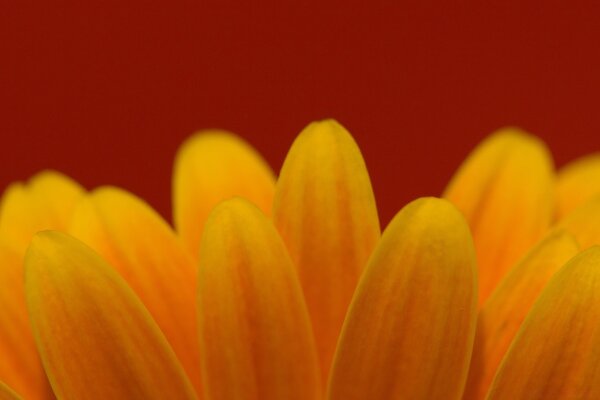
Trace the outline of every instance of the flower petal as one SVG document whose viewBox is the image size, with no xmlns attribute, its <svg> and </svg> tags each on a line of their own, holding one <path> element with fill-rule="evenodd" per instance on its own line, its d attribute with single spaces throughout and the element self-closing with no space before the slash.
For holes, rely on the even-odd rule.
<svg viewBox="0 0 600 400">
<path fill-rule="evenodd" d="M 24 253 L 31 238 L 38 231 L 48 229 L 66 230 L 72 210 L 84 192 L 78 184 L 69 178 L 55 171 L 43 171 L 30 179 L 27 184 L 15 183 L 9 186 L 4 193 L 0 207 L 0 235 L 6 238 L 19 252 Z"/>
<path fill-rule="evenodd" d="M 19 400 L 23 399 L 20 396 L 4 383 L 0 381 L 0 400 Z"/>
<path fill-rule="evenodd" d="M 225 201 L 215 209 L 207 222 L 201 246 L 198 298 L 200 337 L 202 348 L 206 397 L 212 399 L 262 399 L 308 400 L 320 398 L 319 370 L 315 345 L 306 308 L 296 273 L 283 244 L 271 222 L 254 206 L 241 198 Z"/>
<path fill-rule="evenodd" d="M 380 231 L 375 201 L 367 171 L 359 149 L 349 133 L 336 121 L 326 120 L 308 125 L 301 133 L 292 146 L 283 165 L 276 189 L 273 212 L 274 222 L 285 242 L 298 270 L 316 338 L 323 378 L 326 379 L 345 314 L 361 272 L 380 235 Z"/>
<path fill-rule="evenodd" d="M 95 190 L 86 200 L 82 201 L 74 214 L 70 233 L 90 246 L 107 260 L 123 277 L 148 309 L 169 342 L 198 392 L 201 392 L 200 360 L 197 336 L 195 298 L 196 294 L 197 267 L 168 225 L 145 203 L 131 194 L 116 188 L 106 187 Z"/>
<path fill-rule="evenodd" d="M 89 248 L 77 240 L 63 233 L 46 230 L 34 236 L 25 259 L 25 280 L 27 304 L 37 346 L 54 391 L 58 398 L 79 399 L 83 398 L 102 399 L 142 398 L 147 399 L 195 399 L 194 391 L 175 355 L 158 327 L 141 302 L 118 274 L 103 260 Z"/>
<path fill-rule="evenodd" d="M 465 215 L 473 233 L 477 254 L 479 273 L 479 302 L 481 306 L 505 274 L 542 236 L 550 225 L 553 215 L 554 199 L 553 190 L 554 184 L 552 160 L 545 146 L 540 140 L 517 129 L 512 128 L 499 131 L 485 140 L 473 151 L 454 176 L 446 190 L 444 197 L 453 202 Z"/>
<path fill-rule="evenodd" d="M 247 143 L 235 135 L 224 131 L 212 130 L 199 132 L 183 143 L 178 152 L 175 163 L 173 181 L 173 207 L 174 225 L 189 250 L 196 258 L 204 224 L 211 209 L 221 201 L 234 196 L 241 196 L 250 200 L 265 212 L 270 212 L 274 190 L 274 174 L 264 159 Z"/>
<path fill-rule="evenodd" d="M 523 399 L 600 399 L 600 331 L 598 327 L 600 319 L 600 247 L 595 246 L 579 254 L 556 273 L 528 315 L 502 363 L 488 395 L 487 400 L 502 399 L 518 400 Z"/>
<path fill-rule="evenodd" d="M 576 208 L 595 196 L 600 195 L 600 153 L 595 153 L 576 160 L 563 167 L 559 172 L 557 178 L 557 219 L 561 219 Z"/>
<path fill-rule="evenodd" d="M 579 248 L 573 236 L 563 231 L 559 231 L 550 235 L 533 248 L 527 256 L 511 270 L 498 286 L 479 312 L 477 330 L 469 375 L 463 400 L 484 399 L 500 363 L 532 305 L 555 272 L 577 253 Z"/>
<path fill-rule="evenodd" d="M 360 281 L 346 320 L 335 357 L 329 389 L 330 400 L 375 399 L 457 399 L 461 397 L 467 374 L 475 330 L 477 293 L 476 280 L 475 252 L 466 221 L 449 202 L 431 197 L 413 201 L 397 214 L 385 231 Z"/>
<path fill-rule="evenodd" d="M 566 216 L 560 221 L 555 229 L 563 229 L 574 235 L 583 250 L 594 245 L 600 245 L 600 196 L 593 198 L 577 208 Z"/>
<path fill-rule="evenodd" d="M 20 393 L 28 399 L 48 399 L 53 398 L 52 393 L 36 349 L 27 314 L 25 299 L 23 276 L 23 259 L 19 252 L 4 243 L 0 243 L 0 307 L 1 311 L 0 316 L 0 379 Z"/>
</svg>

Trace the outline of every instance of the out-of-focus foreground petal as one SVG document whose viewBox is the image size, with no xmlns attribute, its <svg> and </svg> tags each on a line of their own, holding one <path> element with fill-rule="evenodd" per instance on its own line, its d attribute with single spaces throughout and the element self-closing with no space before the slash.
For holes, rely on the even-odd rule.
<svg viewBox="0 0 600 400">
<path fill-rule="evenodd" d="M 276 189 L 273 212 L 274 222 L 285 242 L 298 271 L 311 318 L 320 359 L 323 379 L 326 379 L 342 324 L 358 279 L 380 235 L 376 205 L 367 170 L 359 149 L 348 131 L 335 121 L 326 120 L 312 123 L 303 130 L 293 144 L 283 165 Z"/>
<path fill-rule="evenodd" d="M 595 246 L 579 254 L 556 273 L 528 315 L 502 363 L 488 395 L 487 400 L 503 399 L 519 400 L 540 399 L 600 399 L 600 247 Z"/>
<path fill-rule="evenodd" d="M 201 246 L 198 297 L 199 324 L 206 398 L 213 400 L 267 400 L 287 399 L 309 400 L 320 398 L 321 394 L 318 360 L 308 314 L 296 273 L 285 247 L 271 222 L 253 205 L 242 199 L 231 199 L 217 206 L 207 222 Z"/>
<path fill-rule="evenodd" d="M 158 327 L 141 302 L 116 271 L 84 244 L 66 234 L 52 231 L 35 234 L 25 259 L 25 283 L 27 304 L 38 349 L 56 397 L 63 399 L 195 399 L 195 393 L 173 351 Z"/>
<path fill-rule="evenodd" d="M 600 195 L 588 201 L 574 210 L 563 218 L 557 225 L 556 229 L 563 229 L 571 233 L 576 238 L 582 249 L 586 249 L 594 245 L 600 245 Z"/>
<path fill-rule="evenodd" d="M 224 131 L 212 130 L 199 132 L 184 142 L 178 152 L 174 166 L 173 185 L 173 216 L 175 228 L 193 256 L 197 257 L 203 227 L 209 213 L 220 201 L 235 196 L 241 196 L 251 201 L 266 213 L 270 213 L 273 198 L 275 177 L 265 160 L 247 143 L 235 135 Z"/>
<path fill-rule="evenodd" d="M 477 296 L 476 279 L 475 251 L 466 221 L 448 201 L 426 197 L 410 203 L 395 217 L 387 228 L 360 281 L 346 320 L 335 357 L 329 389 L 330 400 L 373 399 L 460 399 L 467 375 L 475 329 Z"/>
<path fill-rule="evenodd" d="M 559 172 L 557 178 L 557 205 L 556 216 L 559 220 L 579 206 L 590 200 L 595 196 L 600 195 L 600 153 L 595 153 L 576 160 L 563 167 Z"/>
<path fill-rule="evenodd" d="M 57 172 L 48 170 L 40 173 L 31 178 L 27 184 L 19 183 L 14 183 L 7 188 L 3 196 L 0 206 L 0 235 L 7 239 L 20 252 L 24 253 L 32 236 L 38 231 L 48 229 L 63 230 L 67 228 L 71 213 L 76 204 L 84 193 L 83 189 L 75 182 L 69 178 Z"/>
<path fill-rule="evenodd" d="M 96 190 L 87 198 L 82 201 L 75 211 L 69 232 L 95 250 L 117 270 L 146 306 L 169 342 L 198 392 L 201 393 L 200 361 L 197 336 L 195 299 L 196 293 L 197 267 L 171 229 L 151 207 L 128 192 L 112 187 L 105 187 Z"/>
<path fill-rule="evenodd" d="M 21 395 L 28 399 L 49 399 L 53 397 L 39 358 L 31 330 L 25 303 L 23 272 L 23 257 L 18 251 L 6 244 L 0 242 L 0 305 L 2 312 L 0 312 L 0 379 L 10 386 Z"/>
<path fill-rule="evenodd" d="M 484 399 L 500 364 L 505 354 L 527 314 L 549 280 L 567 261 L 577 253 L 579 248 L 573 236 L 563 231 L 559 231 L 550 235 L 533 248 L 524 259 L 513 268 L 501 282 L 479 312 L 477 329 L 471 365 L 465 391 L 464 400 Z"/>
<path fill-rule="evenodd" d="M 497 131 L 481 143 L 469 156 L 452 179 L 443 196 L 455 204 L 465 215 L 473 233 L 477 255 L 479 275 L 479 302 L 481 306 L 505 274 L 542 236 L 552 221 L 554 206 L 554 181 L 552 160 L 544 144 L 536 138 L 514 128 Z"/>
<path fill-rule="evenodd" d="M 3 382 L 0 382 L 0 400 L 21 400 L 22 398 L 15 392 Z"/>
</svg>

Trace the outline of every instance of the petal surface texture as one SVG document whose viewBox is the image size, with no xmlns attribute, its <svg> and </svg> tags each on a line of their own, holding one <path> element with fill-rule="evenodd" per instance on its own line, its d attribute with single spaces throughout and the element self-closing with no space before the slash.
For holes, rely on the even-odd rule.
<svg viewBox="0 0 600 400">
<path fill-rule="evenodd" d="M 410 203 L 398 213 L 387 228 L 362 277 L 345 322 L 333 367 L 329 390 L 329 400 L 373 399 L 460 399 L 466 379 L 475 330 L 477 294 L 476 281 L 475 251 L 466 221 L 457 209 L 447 201 L 433 198 L 423 198 Z"/>
<path fill-rule="evenodd" d="M 3 382 L 0 382 L 0 400 L 21 400 L 21 397 Z"/>
<path fill-rule="evenodd" d="M 505 129 L 495 133 L 481 143 L 469 156 L 454 176 L 446 190 L 444 197 L 450 200 L 463 212 L 469 223 L 474 238 L 477 254 L 479 273 L 479 302 L 481 306 L 505 274 L 543 235 L 552 221 L 554 209 L 554 182 L 552 161 L 544 144 L 536 138 L 516 129 Z"/>
<path fill-rule="evenodd" d="M 253 202 L 266 213 L 270 213 L 273 198 L 275 177 L 265 160 L 247 143 L 235 135 L 224 131 L 212 130 L 199 132 L 190 138 L 180 147 L 175 161 L 173 181 L 173 215 L 175 228 L 193 256 L 197 257 L 203 227 L 210 210 L 221 201 L 234 196 L 241 196 Z"/>
<path fill-rule="evenodd" d="M 4 193 L 0 207 L 0 235 L 8 239 L 23 254 L 31 238 L 37 231 L 49 229 L 62 230 L 66 229 L 73 209 L 83 194 L 83 189 L 75 182 L 69 178 L 55 171 L 44 171 L 31 178 L 26 184 L 20 183 L 15 183 L 9 186 Z"/>
<path fill-rule="evenodd" d="M 125 191 L 111 187 L 96 189 L 86 200 L 81 202 L 74 214 L 70 233 L 94 249 L 117 270 L 146 306 L 169 342 L 198 392 L 201 393 L 201 385 L 199 347 L 197 336 L 195 299 L 196 293 L 197 267 L 172 230 L 146 203 Z"/>
<path fill-rule="evenodd" d="M 600 247 L 595 246 L 579 254 L 556 273 L 528 315 L 502 363 L 488 395 L 487 400 L 504 399 L 518 400 L 523 399 L 600 399 Z"/>
<path fill-rule="evenodd" d="M 308 125 L 300 134 L 293 144 L 284 163 L 277 185 L 273 211 L 274 222 L 285 242 L 298 271 L 311 318 L 320 358 L 323 380 L 325 382 L 344 318 L 358 279 L 380 235 L 380 230 L 375 201 L 368 173 L 360 151 L 350 134 L 336 121 L 326 120 Z"/>
<path fill-rule="evenodd" d="M 4 243 L 0 243 L 0 306 L 2 311 L 0 315 L 0 379 L 27 399 L 49 399 L 53 397 L 37 351 L 31 330 L 26 308 L 23 275 L 23 258 L 19 251 Z"/>
<path fill-rule="evenodd" d="M 25 280 L 28 308 L 38 348 L 55 394 L 59 399 L 195 399 L 195 393 L 175 355 L 159 328 L 141 302 L 115 270 L 83 243 L 63 233 L 48 231 L 36 234 L 25 258 Z"/>
<path fill-rule="evenodd" d="M 206 399 L 215 400 L 237 399 L 242 400 L 296 399 L 307 400 L 320 398 L 321 394 L 318 360 L 308 314 L 297 275 L 285 247 L 273 225 L 256 207 L 245 200 L 237 198 L 224 202 L 214 210 L 206 225 L 201 247 L 198 299 L 200 338 L 203 360 Z"/>
<path fill-rule="evenodd" d="M 595 153 L 576 160 L 566 165 L 559 171 L 557 179 L 557 218 L 561 219 L 576 208 L 596 196 L 600 195 L 600 153 Z"/>
<path fill-rule="evenodd" d="M 468 381 L 463 399 L 467 400 L 484 399 L 500 364 L 510 345 L 531 307 L 551 277 L 571 258 L 578 252 L 579 248 L 573 236 L 562 231 L 550 235 L 533 248 L 527 256 L 510 271 L 484 305 L 479 313 L 477 330 Z"/>
</svg>

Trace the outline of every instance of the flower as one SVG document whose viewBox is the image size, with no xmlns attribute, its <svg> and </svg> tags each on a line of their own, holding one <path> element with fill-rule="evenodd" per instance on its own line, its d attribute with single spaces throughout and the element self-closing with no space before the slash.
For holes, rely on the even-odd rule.
<svg viewBox="0 0 600 400">
<path fill-rule="evenodd" d="M 292 145 L 277 179 L 261 156 L 237 136 L 221 131 L 202 132 L 184 143 L 176 159 L 173 182 L 174 230 L 142 200 L 120 188 L 104 187 L 88 192 L 64 175 L 48 171 L 6 189 L 0 208 L 0 377 L 0 399 L 158 398 L 181 399 L 461 399 L 599 398 L 600 305 L 600 199 L 600 155 L 590 155 L 555 173 L 548 150 L 539 140 L 513 127 L 497 132 L 480 144 L 459 169 L 441 198 L 420 198 L 404 206 L 381 235 L 376 206 L 366 166 L 352 137 L 338 122 L 328 120 L 309 124 Z"/>
</svg>

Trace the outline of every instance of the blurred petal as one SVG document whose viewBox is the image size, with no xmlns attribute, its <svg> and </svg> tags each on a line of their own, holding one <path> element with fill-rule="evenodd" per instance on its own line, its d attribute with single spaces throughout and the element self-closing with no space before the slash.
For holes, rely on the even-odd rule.
<svg viewBox="0 0 600 400">
<path fill-rule="evenodd" d="M 198 392 L 201 393 L 200 361 L 197 336 L 195 298 L 196 292 L 197 269 L 193 260 L 184 249 L 171 229 L 150 207 L 141 200 L 126 192 L 117 188 L 105 187 L 95 191 L 79 205 L 74 214 L 70 233 L 90 246 L 106 259 L 123 277 L 148 309 L 174 350 Z"/>
<path fill-rule="evenodd" d="M 27 253 L 25 263 L 25 279 L 27 304 L 37 346 L 57 398 L 80 399 L 195 399 L 194 391 L 174 353 L 147 310 L 121 277 L 103 260 L 89 248 L 66 234 L 50 231 L 35 234 Z"/>
<path fill-rule="evenodd" d="M 583 250 L 594 245 L 600 245 L 600 195 L 578 207 L 559 222 L 556 229 L 563 229 L 574 235 Z"/>
<path fill-rule="evenodd" d="M 38 231 L 48 229 L 65 230 L 74 207 L 84 192 L 78 184 L 69 178 L 55 171 L 43 171 L 30 179 L 27 184 L 15 183 L 9 186 L 4 193 L 0 207 L 0 235 L 6 238 L 20 253 L 24 252 L 32 236 Z"/>
<path fill-rule="evenodd" d="M 273 212 L 274 222 L 285 242 L 298 271 L 314 329 L 321 365 L 323 380 L 326 379 L 342 324 L 358 279 L 380 234 L 376 205 L 367 170 L 359 149 L 349 133 L 336 121 L 326 120 L 308 125 L 300 134 L 292 146 L 283 165 L 276 189 Z"/>
<path fill-rule="evenodd" d="M 557 218 L 561 219 L 576 208 L 595 196 L 600 195 L 600 152 L 583 157 L 572 162 L 563 167 L 559 172 L 557 178 Z"/>
<path fill-rule="evenodd" d="M 15 392 L 3 382 L 0 382 L 0 400 L 21 400 L 22 398 Z"/>
<path fill-rule="evenodd" d="M 273 196 L 275 179 L 272 171 L 264 159 L 247 143 L 233 134 L 224 131 L 213 130 L 199 132 L 183 143 L 178 152 L 175 163 L 173 181 L 173 209 L 174 225 L 192 256 L 197 257 L 203 227 L 210 210 L 221 201 L 234 196 L 239 196 L 249 199 L 266 213 L 270 212 Z"/>
<path fill-rule="evenodd" d="M 373 399 L 460 399 L 467 375 L 475 329 L 477 297 L 475 255 L 472 241 L 466 221 L 448 201 L 426 197 L 410 203 L 394 218 L 386 230 L 361 279 L 348 314 L 336 354 L 329 390 L 330 400 Z"/>
<path fill-rule="evenodd" d="M 533 304 L 554 273 L 578 252 L 578 245 L 572 235 L 563 231 L 552 234 L 542 241 L 518 264 L 504 278 L 479 312 L 478 322 L 471 366 L 463 400 L 484 399 L 498 367 L 522 323 Z"/>
<path fill-rule="evenodd" d="M 49 399 L 53 396 L 36 349 L 27 314 L 25 299 L 23 276 L 22 256 L 8 245 L 0 242 L 0 311 L 0 372 L 0 380 L 9 385 L 28 399 Z"/>
<path fill-rule="evenodd" d="M 552 279 L 528 315 L 502 363 L 490 390 L 487 400 L 504 399 L 518 400 L 523 399 L 600 399 L 600 331 L 599 327 L 600 315 L 600 247 L 596 246 L 581 253 L 564 266 Z"/>
<path fill-rule="evenodd" d="M 473 232 L 479 269 L 479 302 L 481 306 L 505 274 L 525 253 L 534 244 L 541 238 L 550 225 L 553 215 L 554 200 L 553 189 L 554 185 L 552 160 L 544 144 L 536 138 L 516 129 L 512 128 L 499 131 L 482 142 L 469 156 L 456 173 L 447 188 L 444 196 L 455 204 L 465 215 Z"/>
<path fill-rule="evenodd" d="M 266 400 L 270 399 L 305 400 L 321 398 L 317 355 L 308 315 L 296 273 L 282 241 L 268 219 L 253 205 L 242 199 L 233 199 L 223 203 L 216 208 L 207 222 L 201 248 L 198 300 L 200 339 L 202 346 L 204 376 L 207 398 L 212 399 Z"/>
</svg>

